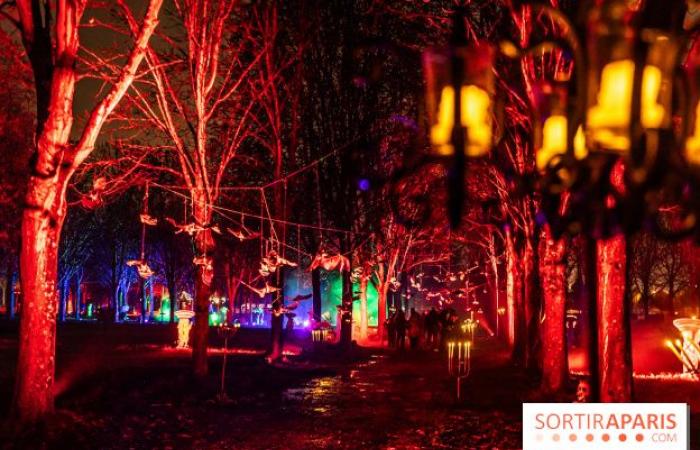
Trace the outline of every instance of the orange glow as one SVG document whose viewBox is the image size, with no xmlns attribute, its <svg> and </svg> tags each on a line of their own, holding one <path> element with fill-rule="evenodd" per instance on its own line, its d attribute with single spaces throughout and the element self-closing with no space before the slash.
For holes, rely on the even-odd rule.
<svg viewBox="0 0 700 450">
<path fill-rule="evenodd" d="M 486 155 L 490 149 L 492 134 L 490 116 L 490 101 L 489 94 L 484 90 L 474 85 L 470 85 L 461 87 L 461 124 L 467 128 L 468 140 L 466 151 L 467 156 L 476 157 Z M 454 89 L 450 86 L 445 86 L 441 93 L 437 118 L 437 123 L 431 127 L 430 137 L 431 142 L 438 153 L 443 156 L 449 156 L 453 154 L 454 150 L 450 142 L 454 123 Z"/>
<path fill-rule="evenodd" d="M 596 105 L 589 109 L 588 113 L 587 124 L 591 131 L 593 141 L 608 150 L 623 152 L 629 151 L 630 143 L 628 133 L 621 130 L 630 126 L 630 109 L 635 66 L 632 60 L 626 59 L 608 63 L 603 69 Z M 641 122 L 643 127 L 649 129 L 659 128 L 662 124 L 665 114 L 665 108 L 657 102 L 662 82 L 662 73 L 658 67 L 646 65 L 642 75 L 641 100 Z"/>
<path fill-rule="evenodd" d="M 536 159 L 537 169 L 544 170 L 549 162 L 556 156 L 564 154 L 567 148 L 567 118 L 562 115 L 552 115 L 545 120 L 542 130 L 542 146 L 537 150 Z"/>
<path fill-rule="evenodd" d="M 574 155 L 577 160 L 581 160 L 585 159 L 588 154 L 588 150 L 586 144 L 585 136 L 583 131 L 583 127 L 579 125 L 573 141 L 574 151 Z"/>
<path fill-rule="evenodd" d="M 696 165 L 700 165 L 700 102 L 697 103 L 695 114 L 695 122 L 693 134 L 686 139 L 685 152 L 686 160 L 691 164 Z"/>
<path fill-rule="evenodd" d="M 662 75 L 661 70 L 657 67 L 649 65 L 645 66 L 642 78 L 641 103 L 641 122 L 643 127 L 647 129 L 656 129 L 660 128 L 663 122 L 665 111 L 663 106 L 657 103 L 662 81 Z"/>
<path fill-rule="evenodd" d="M 632 84 L 634 73 L 634 63 L 628 59 L 608 63 L 602 70 L 600 87 L 597 99 L 597 104 L 588 111 L 587 123 L 593 134 L 593 140 L 607 149 L 612 150 L 625 151 L 629 149 L 629 140 L 627 136 L 614 133 L 610 128 L 619 128 L 628 127 L 630 122 L 630 106 L 632 91 Z"/>
</svg>

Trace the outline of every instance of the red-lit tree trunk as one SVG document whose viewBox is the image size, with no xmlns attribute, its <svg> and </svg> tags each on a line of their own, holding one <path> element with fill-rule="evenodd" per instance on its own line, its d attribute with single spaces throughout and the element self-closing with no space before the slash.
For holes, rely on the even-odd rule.
<svg viewBox="0 0 700 450">
<path fill-rule="evenodd" d="M 507 284 L 509 329 L 511 333 L 509 337 L 509 342 L 512 342 L 512 358 L 515 363 L 523 367 L 527 366 L 528 360 L 528 312 L 526 303 L 528 299 L 526 295 L 528 288 L 525 283 L 527 279 L 528 269 L 523 253 L 519 253 L 516 246 L 512 235 L 509 230 L 506 234 L 507 258 Z"/>
<path fill-rule="evenodd" d="M 201 378 L 208 374 L 208 345 L 209 323 L 209 310 L 213 269 L 211 265 L 201 264 L 196 266 L 195 281 L 194 312 L 195 310 L 194 324 L 191 331 L 191 337 L 193 368 L 194 375 Z M 191 190 L 193 201 L 193 214 L 195 223 L 205 226 L 210 225 L 212 216 L 210 204 L 207 200 L 204 189 Z M 214 243 L 211 229 L 207 229 L 196 234 L 195 243 L 196 257 L 202 259 L 211 259 L 211 264 L 213 264 Z"/>
<path fill-rule="evenodd" d="M 559 393 L 564 389 L 568 376 L 568 364 L 565 328 L 566 304 L 565 251 L 565 239 L 554 240 L 547 226 L 542 232 L 540 244 L 540 278 L 542 285 L 544 308 L 544 320 L 542 326 L 542 390 L 547 393 Z"/>
<path fill-rule="evenodd" d="M 368 321 L 367 298 L 367 290 L 369 282 L 369 276 L 363 273 L 359 279 L 359 290 L 360 312 L 360 340 L 366 340 L 368 331 Z"/>
<path fill-rule="evenodd" d="M 380 341 L 380 345 L 383 345 L 384 339 L 385 323 L 387 319 L 387 301 L 392 277 L 394 276 L 399 256 L 399 249 L 394 249 L 389 256 L 387 262 L 379 260 L 378 266 L 375 272 L 378 280 L 377 290 L 378 298 L 378 334 Z"/>
<path fill-rule="evenodd" d="M 91 112 L 77 142 L 70 141 L 73 131 L 73 101 L 77 75 L 75 67 L 79 46 L 79 25 L 86 2 L 57 1 L 54 10 L 39 1 L 19 0 L 17 4 L 18 23 L 35 77 L 38 123 L 35 149 L 22 218 L 22 246 L 20 262 L 23 299 L 19 341 L 19 352 L 14 399 L 15 414 L 24 422 L 34 422 L 53 410 L 53 388 L 55 368 L 55 340 L 57 303 L 58 247 L 66 209 L 66 191 L 68 183 L 77 168 L 92 151 L 102 126 L 134 79 L 149 40 L 157 23 L 157 16 L 162 0 L 151 0 L 142 25 L 135 34 L 136 43 L 113 86 Z"/>
<path fill-rule="evenodd" d="M 511 348 L 515 350 L 516 338 L 516 328 L 517 322 L 516 318 L 518 313 L 516 309 L 519 290 L 518 261 L 511 232 L 507 229 L 506 234 L 506 284 L 506 319 L 507 341 Z"/>
<path fill-rule="evenodd" d="M 598 303 L 598 327 L 600 402 L 631 402 L 632 390 L 632 366 L 630 340 L 629 308 L 625 293 L 626 255 L 625 236 L 616 236 L 606 240 L 602 240 L 597 243 Z"/>
<path fill-rule="evenodd" d="M 525 365 L 528 369 L 539 372 L 541 370 L 540 357 L 540 338 L 541 300 L 537 247 L 539 239 L 535 236 L 531 230 L 528 230 L 522 257 L 523 271 L 523 298 L 524 324 L 524 346 L 525 352 L 524 359 Z"/>
<path fill-rule="evenodd" d="M 285 267 L 281 266 L 277 270 L 271 277 L 270 283 L 279 289 L 273 293 L 271 321 L 271 341 L 269 354 L 267 358 L 269 362 L 273 362 L 283 357 L 284 339 L 284 332 L 283 328 L 284 322 L 284 275 Z"/>
<path fill-rule="evenodd" d="M 29 422 L 35 421 L 45 414 L 53 410 L 53 388 L 55 368 L 55 342 L 57 302 L 57 268 L 58 248 L 66 207 L 63 195 L 58 200 L 54 194 L 58 189 L 64 195 L 65 185 L 62 190 L 56 184 L 57 180 L 48 180 L 32 177 L 27 200 L 29 204 L 37 207 L 25 209 L 22 221 L 22 246 L 20 260 L 20 268 L 23 298 L 19 345 L 19 354 L 14 402 L 21 420 Z"/>
<path fill-rule="evenodd" d="M 500 301 L 500 287 L 498 263 L 498 256 L 496 250 L 496 237 L 494 233 L 492 233 L 489 239 L 488 248 L 488 260 L 491 271 L 491 276 L 488 277 L 493 300 L 493 306 L 496 328 L 496 333 L 497 337 L 500 337 L 502 324 L 500 309 L 501 308 Z"/>
<path fill-rule="evenodd" d="M 340 329 L 340 345 L 341 349 L 349 349 L 352 342 L 352 288 L 351 275 L 349 270 L 341 270 L 342 288 L 342 297 L 341 312 L 340 316 L 341 320 Z"/>
<path fill-rule="evenodd" d="M 384 341 L 384 336 L 386 325 L 385 323 L 387 319 L 387 300 L 389 288 L 389 282 L 380 282 L 377 287 L 378 303 L 378 325 L 377 329 L 378 335 L 380 341 L 380 345 L 383 345 Z"/>
<path fill-rule="evenodd" d="M 312 280 L 312 292 L 313 314 L 314 321 L 318 324 L 320 324 L 322 320 L 322 304 L 320 267 L 316 267 L 318 268 L 313 269 L 311 274 Z"/>
</svg>

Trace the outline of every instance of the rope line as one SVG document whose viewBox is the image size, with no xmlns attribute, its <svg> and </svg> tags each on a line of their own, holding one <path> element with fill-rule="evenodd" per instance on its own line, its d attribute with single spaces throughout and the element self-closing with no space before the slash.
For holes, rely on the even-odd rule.
<svg viewBox="0 0 700 450">
<path fill-rule="evenodd" d="M 272 217 L 265 217 L 264 214 L 256 214 L 210 204 L 205 201 L 201 201 L 204 205 L 221 214 L 222 211 L 248 218 L 260 220 L 267 220 L 279 224 L 284 224 L 292 226 L 298 226 L 302 228 L 318 230 L 339 233 L 350 233 L 349 230 L 330 227 L 326 227 L 315 225 L 284 220 Z M 151 186 L 158 187 L 182 198 L 190 199 L 190 197 L 182 193 L 156 183 L 151 183 Z M 237 222 L 234 218 L 230 220 Z"/>
</svg>

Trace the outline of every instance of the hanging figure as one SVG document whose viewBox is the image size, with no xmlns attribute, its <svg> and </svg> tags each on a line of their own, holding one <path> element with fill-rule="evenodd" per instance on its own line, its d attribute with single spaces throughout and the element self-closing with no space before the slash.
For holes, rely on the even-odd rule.
<svg viewBox="0 0 700 450">
<path fill-rule="evenodd" d="M 332 254 L 324 249 L 321 249 L 312 262 L 307 271 L 312 271 L 318 267 L 320 267 L 327 271 L 331 271 L 335 270 L 344 271 L 350 270 L 350 262 L 348 258 L 338 253 Z"/>
<path fill-rule="evenodd" d="M 203 268 L 201 278 L 202 276 L 202 282 L 207 286 L 211 286 L 212 281 L 214 273 L 213 266 L 213 259 L 205 255 L 204 256 L 193 257 L 193 264 L 196 266 L 202 266 Z"/>
<path fill-rule="evenodd" d="M 156 226 L 158 222 L 158 219 L 149 215 L 148 213 L 143 213 L 138 217 L 140 217 L 140 221 L 143 225 L 152 226 Z"/>
<path fill-rule="evenodd" d="M 141 219 L 141 225 L 140 259 L 127 261 L 127 265 L 131 267 L 136 266 L 140 277 L 145 280 L 151 277 L 154 273 L 146 261 L 145 251 L 146 247 L 146 221 L 142 218 L 146 216 L 150 218 L 148 214 L 148 206 L 149 192 L 148 185 L 146 183 L 143 200 L 143 209 L 140 215 Z M 99 179 L 95 180 L 95 185 L 99 185 L 100 191 L 104 190 L 104 185 L 102 182 L 98 183 Z"/>
<path fill-rule="evenodd" d="M 183 232 L 187 233 L 190 236 L 194 236 L 194 235 L 204 231 L 209 230 L 218 234 L 222 233 L 217 225 L 201 225 L 193 222 L 185 224 L 178 224 L 173 218 L 166 217 L 166 221 L 169 223 L 176 229 L 175 234 L 179 234 Z"/>
<path fill-rule="evenodd" d="M 265 286 L 261 288 L 256 288 L 249 286 L 247 287 L 254 292 L 261 298 L 265 297 L 266 294 L 273 293 L 279 290 L 280 289 L 276 287 L 271 285 L 267 282 L 266 282 Z"/>
<path fill-rule="evenodd" d="M 205 256 L 201 256 L 193 258 L 193 264 L 196 266 L 202 266 L 202 272 L 201 276 L 203 284 L 210 286 L 212 282 L 214 273 L 213 266 L 213 262 L 211 257 Z"/>
<path fill-rule="evenodd" d="M 297 267 L 297 264 L 286 259 L 278 255 L 275 250 L 271 250 L 267 255 L 268 256 L 262 258 L 260 265 L 259 273 L 264 277 L 266 277 L 273 273 L 275 273 L 278 267 L 285 265 L 291 267 Z"/>
<path fill-rule="evenodd" d="M 130 260 L 126 262 L 127 266 L 131 267 L 136 266 L 138 274 L 141 278 L 145 280 L 151 277 L 154 273 L 146 261 L 140 259 L 138 260 Z"/>
<path fill-rule="evenodd" d="M 301 301 L 309 299 L 312 297 L 312 294 L 307 294 L 303 295 L 298 295 L 291 299 L 290 303 L 276 308 L 272 308 L 268 311 L 277 316 L 290 313 L 290 312 L 295 310 L 299 306 Z"/>
<path fill-rule="evenodd" d="M 80 201 L 82 206 L 87 209 L 94 209 L 101 205 L 103 201 L 102 196 L 107 186 L 107 181 L 105 177 L 98 177 L 93 181 L 93 185 L 90 192 L 82 196 Z"/>
<path fill-rule="evenodd" d="M 240 230 L 236 230 L 226 227 L 226 231 L 237 238 L 241 241 L 255 239 L 262 235 L 258 232 L 252 232 L 244 227 Z"/>
</svg>

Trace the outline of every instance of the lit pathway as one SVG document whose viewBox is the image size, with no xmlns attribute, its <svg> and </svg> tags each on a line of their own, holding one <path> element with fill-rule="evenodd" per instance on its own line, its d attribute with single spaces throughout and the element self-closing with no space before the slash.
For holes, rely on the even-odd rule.
<svg viewBox="0 0 700 450">
<path fill-rule="evenodd" d="M 485 362 L 483 355 L 475 359 L 473 377 L 464 384 L 466 397 L 460 405 L 455 403 L 453 380 L 447 377 L 442 358 L 436 353 L 413 354 L 408 352 L 404 355 L 376 355 L 367 362 L 359 364 L 343 375 L 327 376 L 312 379 L 301 386 L 285 390 L 275 412 L 269 411 L 241 417 L 236 426 L 235 438 L 222 440 L 217 445 L 228 448 L 338 448 L 347 449 L 396 448 L 466 448 L 502 449 L 519 447 L 521 402 L 514 393 L 521 384 L 512 372 L 497 368 L 503 362 L 502 355 L 494 355 Z M 269 427 L 260 427 L 259 420 L 267 422 Z"/>
</svg>

